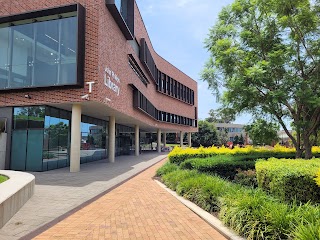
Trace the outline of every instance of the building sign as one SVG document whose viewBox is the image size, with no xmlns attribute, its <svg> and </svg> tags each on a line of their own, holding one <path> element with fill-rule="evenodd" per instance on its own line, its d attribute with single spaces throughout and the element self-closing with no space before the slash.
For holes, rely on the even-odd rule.
<svg viewBox="0 0 320 240">
<path fill-rule="evenodd" d="M 110 68 L 106 67 L 104 73 L 104 82 L 105 86 L 106 86 L 116 93 L 118 97 L 120 94 L 120 86 L 119 88 L 120 80 L 119 78 Z"/>
</svg>

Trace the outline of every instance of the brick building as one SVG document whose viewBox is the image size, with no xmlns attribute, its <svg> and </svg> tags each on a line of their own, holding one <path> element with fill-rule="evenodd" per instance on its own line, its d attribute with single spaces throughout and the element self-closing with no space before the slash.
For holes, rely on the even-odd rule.
<svg viewBox="0 0 320 240">
<path fill-rule="evenodd" d="M 191 133 L 197 131 L 197 83 L 156 53 L 149 38 L 135 0 L 28 0 L 20 1 L 2 0 L 0 11 L 0 131 L 0 169 L 9 169 L 27 171 L 44 171 L 69 166 L 71 172 L 80 171 L 80 164 L 106 158 L 112 163 L 117 155 L 130 154 L 139 155 L 140 143 L 147 144 L 152 134 L 157 133 L 157 142 L 165 142 L 166 132 L 188 132 L 191 140 Z M 161 150 L 159 143 L 157 149 Z"/>
</svg>

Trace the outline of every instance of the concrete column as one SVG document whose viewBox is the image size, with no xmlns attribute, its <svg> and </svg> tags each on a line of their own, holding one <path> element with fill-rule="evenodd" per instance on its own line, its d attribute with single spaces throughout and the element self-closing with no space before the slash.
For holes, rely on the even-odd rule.
<svg viewBox="0 0 320 240">
<path fill-rule="evenodd" d="M 163 138 L 162 141 L 165 148 L 166 146 L 166 132 L 163 132 Z"/>
<path fill-rule="evenodd" d="M 140 154 L 140 134 L 139 127 L 137 124 L 135 127 L 135 156 L 139 156 Z"/>
<path fill-rule="evenodd" d="M 158 129 L 157 134 L 157 150 L 159 154 L 161 151 L 161 131 L 162 130 Z"/>
<path fill-rule="evenodd" d="M 115 149 L 116 131 L 116 127 L 115 118 L 114 116 L 110 116 L 109 121 L 109 143 L 108 156 L 109 162 L 114 163 L 115 161 Z"/>
<path fill-rule="evenodd" d="M 180 147 L 183 147 L 183 138 L 184 134 L 181 130 L 180 135 Z"/>
<path fill-rule="evenodd" d="M 70 172 L 79 172 L 80 170 L 80 157 L 81 137 L 81 105 L 79 104 L 74 104 L 72 107 L 71 129 L 71 140 L 70 161 Z"/>
<path fill-rule="evenodd" d="M 188 134 L 188 143 L 189 147 L 192 147 L 192 134 L 190 131 Z"/>
</svg>

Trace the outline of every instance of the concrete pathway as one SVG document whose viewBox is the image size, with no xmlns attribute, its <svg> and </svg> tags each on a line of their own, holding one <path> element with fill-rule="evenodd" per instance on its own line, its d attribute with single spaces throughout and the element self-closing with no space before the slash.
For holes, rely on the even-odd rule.
<svg viewBox="0 0 320 240">
<path fill-rule="evenodd" d="M 226 238 L 222 236 L 208 224 L 155 182 L 151 179 L 155 174 L 156 169 L 160 167 L 164 160 L 116 188 L 103 196 L 55 225 L 35 238 L 39 240 L 46 239 L 128 239 L 132 240 L 139 239 L 208 239 L 218 240 Z"/>
<path fill-rule="evenodd" d="M 154 153 L 142 153 L 139 157 L 129 156 L 125 156 L 117 157 L 115 163 L 109 163 L 105 160 L 81 165 L 81 172 L 77 173 L 70 173 L 68 168 L 59 169 L 47 172 L 39 173 L 33 173 L 36 177 L 36 181 L 35 194 L 21 209 L 0 231 L 0 240 L 13 240 L 18 239 L 26 235 L 42 226 L 46 225 L 50 226 L 53 220 L 59 217 L 62 219 L 64 214 L 67 215 L 69 211 L 74 211 L 81 208 L 81 204 L 86 204 L 86 202 L 95 197 L 97 198 L 104 192 L 138 173 L 165 158 L 167 156 Z"/>
</svg>

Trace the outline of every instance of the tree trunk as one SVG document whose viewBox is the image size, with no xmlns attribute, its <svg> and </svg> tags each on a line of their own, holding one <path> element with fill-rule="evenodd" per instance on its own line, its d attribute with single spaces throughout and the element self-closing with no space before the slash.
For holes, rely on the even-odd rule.
<svg viewBox="0 0 320 240">
<path fill-rule="evenodd" d="M 296 156 L 295 154 L 296 159 L 302 158 L 302 154 L 303 152 L 301 148 L 300 149 L 300 145 L 298 149 L 296 146 Z"/>
<path fill-rule="evenodd" d="M 312 145 L 310 139 L 310 137 L 305 134 L 303 134 L 303 139 L 305 151 L 305 159 L 311 159 L 313 157 L 312 152 Z"/>
</svg>

